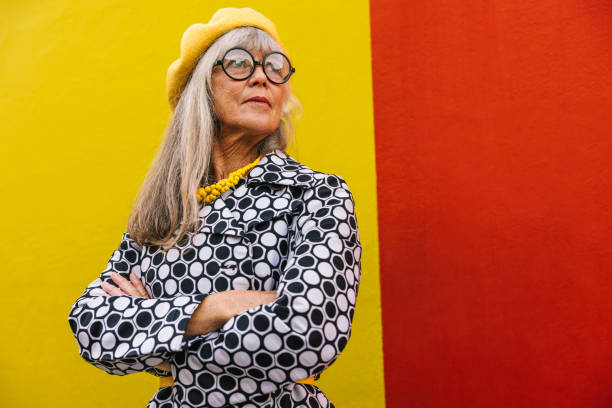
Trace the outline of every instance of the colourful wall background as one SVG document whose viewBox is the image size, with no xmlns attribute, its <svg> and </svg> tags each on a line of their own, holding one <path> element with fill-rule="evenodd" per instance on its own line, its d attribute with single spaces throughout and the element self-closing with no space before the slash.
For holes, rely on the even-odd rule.
<svg viewBox="0 0 612 408">
<path fill-rule="evenodd" d="M 5 2 L 0 6 L 0 171 L 3 185 L 0 244 L 4 294 L 0 296 L 3 362 L 0 368 L 0 407 L 75 406 L 126 407 L 144 406 L 158 385 L 158 379 L 145 373 L 121 377 L 109 375 L 82 361 L 66 320 L 70 305 L 105 266 L 123 233 L 133 199 L 158 147 L 170 113 L 165 96 L 165 72 L 178 55 L 181 33 L 193 22 L 206 22 L 219 7 L 253 7 L 274 20 L 298 70 L 292 81 L 305 110 L 291 154 L 313 168 L 343 176 L 354 193 L 363 249 L 362 278 L 351 338 L 343 354 L 316 383 L 339 407 L 609 407 L 612 403 L 610 270 L 612 265 L 611 211 L 612 103 L 612 6 L 607 1 L 490 2 L 369 0 L 335 2 L 213 1 L 148 2 L 107 0 L 95 2 L 32 0 Z"/>
</svg>

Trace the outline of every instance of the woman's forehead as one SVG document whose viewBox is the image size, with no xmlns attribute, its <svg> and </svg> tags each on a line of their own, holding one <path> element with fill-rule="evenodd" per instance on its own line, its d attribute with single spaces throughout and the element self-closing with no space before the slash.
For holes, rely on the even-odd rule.
<svg viewBox="0 0 612 408">
<path fill-rule="evenodd" d="M 276 47 L 258 47 L 250 46 L 246 44 L 237 44 L 229 48 L 228 50 L 232 48 L 242 48 L 246 50 L 255 56 L 260 55 L 264 55 L 277 51 L 281 51 L 280 49 L 276 49 Z"/>
</svg>

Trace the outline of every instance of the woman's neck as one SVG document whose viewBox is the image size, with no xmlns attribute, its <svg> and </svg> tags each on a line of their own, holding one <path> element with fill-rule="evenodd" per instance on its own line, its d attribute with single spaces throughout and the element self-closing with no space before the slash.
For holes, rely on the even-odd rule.
<svg viewBox="0 0 612 408">
<path fill-rule="evenodd" d="M 217 181 L 227 178 L 231 172 L 243 167 L 252 162 L 259 156 L 258 145 L 260 140 L 242 135 L 233 137 L 227 136 L 215 140 L 213 144 L 212 161 L 212 168 L 215 172 L 211 176 Z"/>
</svg>

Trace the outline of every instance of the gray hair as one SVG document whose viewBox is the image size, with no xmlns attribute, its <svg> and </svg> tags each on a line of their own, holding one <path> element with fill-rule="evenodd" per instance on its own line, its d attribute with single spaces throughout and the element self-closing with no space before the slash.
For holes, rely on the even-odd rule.
<svg viewBox="0 0 612 408">
<path fill-rule="evenodd" d="M 203 52 L 189 76 L 166 130 L 161 146 L 148 172 L 137 196 L 128 220 L 128 232 L 138 245 L 158 245 L 167 250 L 183 237 L 187 231 L 196 231 L 199 212 L 199 203 L 196 197 L 197 190 L 203 184 L 208 184 L 214 138 L 219 136 L 219 122 L 214 110 L 211 77 L 214 64 L 228 49 L 237 46 L 266 53 L 282 50 L 278 43 L 263 30 L 248 25 L 228 31 L 217 39 Z M 294 126 L 301 113 L 301 104 L 293 94 L 290 81 L 287 81 L 279 126 L 258 144 L 259 154 L 263 155 L 275 149 L 285 150 L 294 139 Z"/>
</svg>

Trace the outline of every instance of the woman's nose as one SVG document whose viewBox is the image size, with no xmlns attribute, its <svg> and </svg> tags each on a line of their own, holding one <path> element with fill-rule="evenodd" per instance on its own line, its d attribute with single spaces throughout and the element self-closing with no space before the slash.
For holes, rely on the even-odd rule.
<svg viewBox="0 0 612 408">
<path fill-rule="evenodd" d="M 267 84 L 267 78 L 264 71 L 263 67 L 264 66 L 260 64 L 256 65 L 253 73 L 249 79 L 249 82 L 254 85 L 257 84 L 261 83 L 263 84 Z"/>
</svg>

